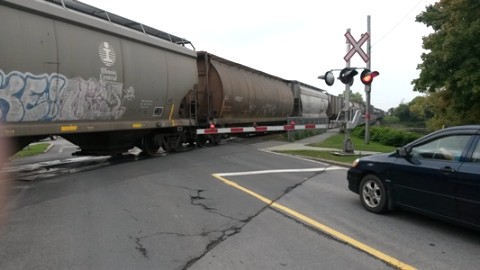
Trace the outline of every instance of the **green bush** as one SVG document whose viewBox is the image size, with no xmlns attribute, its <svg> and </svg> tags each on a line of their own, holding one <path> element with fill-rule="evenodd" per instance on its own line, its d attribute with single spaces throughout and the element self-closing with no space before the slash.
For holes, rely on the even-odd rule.
<svg viewBox="0 0 480 270">
<path fill-rule="evenodd" d="M 365 136 L 365 126 L 361 126 L 354 128 L 352 131 L 352 135 L 353 135 L 360 138 L 364 138 Z"/>
<path fill-rule="evenodd" d="M 370 140 L 386 145 L 397 147 L 404 145 L 420 137 L 421 136 L 415 133 L 402 130 L 395 129 L 387 127 L 376 127 L 378 126 L 370 128 Z M 353 135 L 361 138 L 365 138 L 365 126 L 355 128 L 352 132 Z"/>
<path fill-rule="evenodd" d="M 399 124 L 400 122 L 399 118 L 395 116 L 390 116 L 386 115 L 388 116 L 383 117 L 382 122 L 382 124 L 388 125 Z"/>
</svg>

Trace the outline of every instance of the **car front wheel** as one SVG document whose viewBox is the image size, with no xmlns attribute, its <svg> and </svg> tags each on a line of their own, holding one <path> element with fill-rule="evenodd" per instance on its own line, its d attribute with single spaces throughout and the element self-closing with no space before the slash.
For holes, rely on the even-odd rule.
<svg viewBox="0 0 480 270">
<path fill-rule="evenodd" d="M 387 195 L 386 191 L 385 186 L 381 180 L 377 176 L 373 175 L 367 175 L 361 180 L 359 194 L 362 205 L 369 211 L 375 213 L 381 213 L 387 211 Z"/>
</svg>

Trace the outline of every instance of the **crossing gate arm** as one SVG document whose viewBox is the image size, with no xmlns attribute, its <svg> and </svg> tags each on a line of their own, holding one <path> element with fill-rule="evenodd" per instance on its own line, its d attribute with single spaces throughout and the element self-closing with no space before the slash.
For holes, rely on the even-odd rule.
<svg viewBox="0 0 480 270">
<path fill-rule="evenodd" d="M 272 126 L 268 126 L 246 127 L 242 127 L 220 128 L 196 129 L 196 133 L 198 135 L 220 134 L 239 133 L 250 133 L 261 132 L 282 131 L 305 130 L 324 129 L 328 129 L 328 124 L 307 124 L 305 125 L 294 125 Z"/>
</svg>

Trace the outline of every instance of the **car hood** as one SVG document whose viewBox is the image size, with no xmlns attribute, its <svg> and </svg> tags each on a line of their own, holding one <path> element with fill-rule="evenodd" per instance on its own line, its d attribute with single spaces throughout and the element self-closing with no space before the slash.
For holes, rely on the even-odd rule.
<svg viewBox="0 0 480 270">
<path fill-rule="evenodd" d="M 367 171 L 374 172 L 379 175 L 383 175 L 387 173 L 391 167 L 397 160 L 397 155 L 394 153 L 383 153 L 381 154 L 376 154 L 360 158 L 358 164 L 353 168 L 356 170 Z"/>
<path fill-rule="evenodd" d="M 385 153 L 377 154 L 366 156 L 360 158 L 360 161 L 365 162 L 390 162 L 394 161 L 397 157 L 394 151 L 391 153 Z"/>
</svg>

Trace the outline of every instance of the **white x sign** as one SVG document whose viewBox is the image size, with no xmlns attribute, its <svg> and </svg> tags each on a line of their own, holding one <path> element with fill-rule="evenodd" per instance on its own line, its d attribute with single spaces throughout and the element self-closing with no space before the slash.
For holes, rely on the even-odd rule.
<svg viewBox="0 0 480 270">
<path fill-rule="evenodd" d="M 346 39 L 347 37 L 347 42 L 351 44 L 353 46 L 352 47 L 345 56 L 344 59 L 348 62 L 355 53 L 358 52 L 358 53 L 364 61 L 365 62 L 367 63 L 369 59 L 369 56 L 365 53 L 361 47 L 369 38 L 369 34 L 367 33 L 363 34 L 358 42 L 357 42 L 350 33 L 351 32 L 346 32 L 345 35 Z"/>
</svg>

